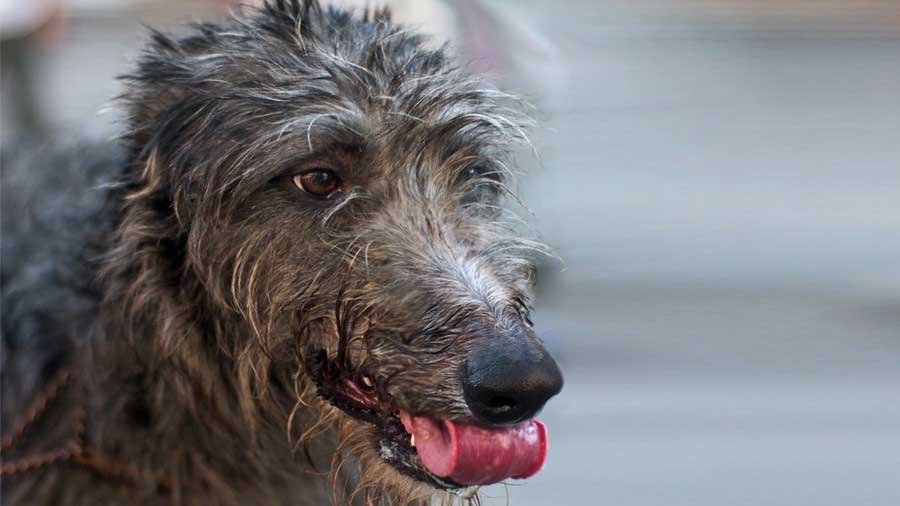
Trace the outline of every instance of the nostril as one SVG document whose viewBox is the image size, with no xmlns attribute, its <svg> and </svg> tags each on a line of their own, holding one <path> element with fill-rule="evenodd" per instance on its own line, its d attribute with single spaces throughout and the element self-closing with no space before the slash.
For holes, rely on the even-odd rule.
<svg viewBox="0 0 900 506">
<path fill-rule="evenodd" d="M 559 392 L 562 386 L 562 375 L 556 363 L 539 343 L 530 339 L 510 339 L 477 342 L 469 352 L 462 378 L 463 395 L 473 417 L 482 423 L 495 426 L 515 424 L 537 415 L 548 400 Z"/>
<path fill-rule="evenodd" d="M 487 400 L 487 406 L 490 410 L 496 413 L 503 413 L 514 410 L 517 405 L 516 401 L 512 398 L 500 396 L 495 396 Z"/>
</svg>

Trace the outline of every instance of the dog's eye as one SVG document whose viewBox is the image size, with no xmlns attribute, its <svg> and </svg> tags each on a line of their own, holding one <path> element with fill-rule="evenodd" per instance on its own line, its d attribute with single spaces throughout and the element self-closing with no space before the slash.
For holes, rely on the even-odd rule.
<svg viewBox="0 0 900 506">
<path fill-rule="evenodd" d="M 463 179 L 468 181 L 477 180 L 482 180 L 478 182 L 502 182 L 501 173 L 492 166 L 480 163 L 476 163 L 468 166 L 464 171 L 462 175 Z"/>
<path fill-rule="evenodd" d="M 468 205 L 480 202 L 484 202 L 497 197 L 502 186 L 502 180 L 501 173 L 495 168 L 489 165 L 477 163 L 469 166 L 461 173 L 462 184 L 464 184 L 465 192 L 462 199 L 463 205 Z"/>
<path fill-rule="evenodd" d="M 318 197 L 329 197 L 341 188 L 341 179 L 332 170 L 321 168 L 315 168 L 307 171 L 293 177 L 293 182 L 297 187 L 305 192 Z"/>
</svg>

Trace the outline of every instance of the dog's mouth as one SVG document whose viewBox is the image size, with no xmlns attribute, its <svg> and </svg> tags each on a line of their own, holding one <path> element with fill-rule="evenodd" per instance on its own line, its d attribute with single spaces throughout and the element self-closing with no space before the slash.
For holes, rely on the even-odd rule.
<svg viewBox="0 0 900 506">
<path fill-rule="evenodd" d="M 446 420 L 438 420 L 428 417 L 417 417 L 401 411 L 399 416 L 404 427 L 414 442 L 420 460 L 432 474 L 444 477 L 465 485 L 480 485 L 496 483 L 508 478 L 525 479 L 537 473 L 543 465 L 547 449 L 547 438 L 546 429 L 542 423 L 536 420 L 530 420 L 511 427 L 488 428 Z"/>
<path fill-rule="evenodd" d="M 336 407 L 354 418 L 372 425 L 377 430 L 372 443 L 381 458 L 403 474 L 441 489 L 449 489 L 496 483 L 510 478 L 523 479 L 533 476 L 543 467 L 548 448 L 547 430 L 540 421 L 533 419 L 508 427 L 485 427 L 474 424 L 428 416 L 419 416 L 395 407 L 385 396 L 379 394 L 371 380 L 363 375 L 352 376 L 339 374 L 324 352 L 319 352 L 313 360 L 307 360 L 307 367 L 317 385 L 319 395 Z"/>
</svg>

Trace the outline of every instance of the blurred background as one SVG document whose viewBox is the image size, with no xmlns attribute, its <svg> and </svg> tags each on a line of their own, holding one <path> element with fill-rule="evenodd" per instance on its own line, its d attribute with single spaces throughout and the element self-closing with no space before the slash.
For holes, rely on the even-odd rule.
<svg viewBox="0 0 900 506">
<path fill-rule="evenodd" d="M 541 159 L 521 159 L 530 175 L 521 186 L 534 214 L 533 225 L 567 262 L 564 268 L 549 263 L 544 270 L 536 320 L 566 374 L 567 386 L 541 416 L 550 428 L 552 448 L 546 469 L 530 481 L 485 489 L 484 505 L 752 506 L 895 506 L 900 504 L 900 3 L 895 0 L 457 0 L 391 1 L 399 18 L 454 41 L 466 62 L 532 99 L 542 126 L 532 135 Z M 223 17 L 228 2 L 208 0 L 3 0 L 2 4 L 2 138 L 13 141 L 26 130 L 41 135 L 112 137 L 119 115 L 105 104 L 118 92 L 114 76 L 126 70 L 146 34 L 141 23 L 169 30 L 186 21 Z"/>
</svg>

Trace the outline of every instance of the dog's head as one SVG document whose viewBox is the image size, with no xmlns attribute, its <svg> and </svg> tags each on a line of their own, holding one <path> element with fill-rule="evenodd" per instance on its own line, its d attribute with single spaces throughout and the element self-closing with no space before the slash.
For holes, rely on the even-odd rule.
<svg viewBox="0 0 900 506">
<path fill-rule="evenodd" d="M 505 205 L 511 194 L 510 152 L 524 140 L 524 122 L 511 98 L 460 71 L 442 50 L 427 49 L 420 37 L 389 23 L 384 12 L 368 13 L 360 19 L 307 2 L 277 1 L 224 25 L 196 25 L 191 35 L 176 40 L 158 34 L 126 83 L 133 157 L 139 167 L 131 181 L 131 216 L 151 217 L 164 232 L 149 248 L 168 248 L 174 285 L 195 279 L 196 289 L 184 295 L 202 307 L 192 318 L 215 334 L 215 345 L 234 358 L 238 383 L 251 399 L 273 382 L 290 383 L 297 405 L 312 404 L 342 439 L 341 450 L 362 462 L 362 482 L 407 491 L 458 487 L 530 476 L 541 467 L 546 451 L 546 430 L 534 417 L 563 384 L 560 371 L 535 334 L 529 317 L 534 253 L 543 247 L 524 237 Z M 131 226 L 137 235 L 149 227 Z"/>
</svg>

